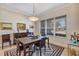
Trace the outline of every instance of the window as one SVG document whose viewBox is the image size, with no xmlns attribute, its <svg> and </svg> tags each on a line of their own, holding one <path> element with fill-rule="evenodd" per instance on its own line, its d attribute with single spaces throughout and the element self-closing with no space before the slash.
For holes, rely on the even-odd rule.
<svg viewBox="0 0 79 59">
<path fill-rule="evenodd" d="M 54 26 L 54 22 L 53 18 L 49 18 L 51 19 L 47 19 L 47 35 L 53 35 L 54 33 L 54 28 L 53 30 Z"/>
<path fill-rule="evenodd" d="M 57 36 L 61 36 L 65 37 L 66 35 L 66 15 L 62 16 L 60 16 L 55 18 L 55 35 Z"/>
<path fill-rule="evenodd" d="M 45 20 L 41 21 L 41 34 L 44 35 L 45 35 Z"/>
<path fill-rule="evenodd" d="M 46 20 L 42 20 L 41 23 L 41 34 L 42 34 L 46 35 L 44 34 L 57 36 L 66 37 L 66 30 L 67 30 L 66 26 L 67 28 L 66 24 L 67 26 L 66 21 L 66 15 L 62 15 L 64 16 L 59 16 L 54 18 L 50 18 Z"/>
</svg>

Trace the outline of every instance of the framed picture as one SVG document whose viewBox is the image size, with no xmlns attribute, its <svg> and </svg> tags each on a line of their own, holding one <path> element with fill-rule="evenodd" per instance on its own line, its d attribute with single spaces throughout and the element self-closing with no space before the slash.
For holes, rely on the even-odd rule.
<svg viewBox="0 0 79 59">
<path fill-rule="evenodd" d="M 6 22 L 0 22 L 0 30 L 12 30 L 12 23 Z"/>
<path fill-rule="evenodd" d="M 33 25 L 29 25 L 32 30 L 34 27 Z"/>
<path fill-rule="evenodd" d="M 17 28 L 18 32 L 20 30 L 26 30 L 26 24 L 22 23 L 17 23 Z"/>
</svg>

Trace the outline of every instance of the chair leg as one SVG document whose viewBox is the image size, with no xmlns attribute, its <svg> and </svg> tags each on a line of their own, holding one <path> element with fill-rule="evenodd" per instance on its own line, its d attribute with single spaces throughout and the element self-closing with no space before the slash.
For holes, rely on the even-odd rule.
<svg viewBox="0 0 79 59">
<path fill-rule="evenodd" d="M 10 47 L 11 45 L 11 40 L 9 43 Z"/>
<path fill-rule="evenodd" d="M 17 52 L 16 50 L 17 54 L 16 52 L 17 56 L 19 56 L 21 55 L 21 51 L 18 45 L 17 46 Z"/>
<path fill-rule="evenodd" d="M 18 47 L 17 49 L 17 55 L 20 56 L 21 55 L 21 51 Z"/>
<path fill-rule="evenodd" d="M 30 46 L 29 48 L 29 57 L 30 55 Z"/>
<path fill-rule="evenodd" d="M 46 44 L 44 47 L 44 56 L 46 52 Z"/>
<path fill-rule="evenodd" d="M 41 47 L 39 47 L 40 51 L 40 56 L 42 56 Z"/>
<path fill-rule="evenodd" d="M 32 52 L 35 52 L 36 48 L 34 45 L 34 51 Z"/>
<path fill-rule="evenodd" d="M 31 49 L 33 48 L 32 45 L 30 45 L 29 48 L 29 56 L 32 56 L 34 52 L 35 51 Z"/>
<path fill-rule="evenodd" d="M 3 41 L 2 43 L 2 50 L 3 48 Z"/>
<path fill-rule="evenodd" d="M 21 51 L 19 51 L 19 56 L 21 56 Z"/>
</svg>

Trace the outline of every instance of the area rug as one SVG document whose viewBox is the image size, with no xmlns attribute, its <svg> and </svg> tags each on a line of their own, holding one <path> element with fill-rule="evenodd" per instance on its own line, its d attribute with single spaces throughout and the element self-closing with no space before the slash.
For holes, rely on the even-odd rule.
<svg viewBox="0 0 79 59">
<path fill-rule="evenodd" d="M 61 56 L 62 52 L 64 51 L 64 47 L 58 46 L 59 45 L 50 44 L 49 47 L 50 47 L 49 49 L 47 45 L 46 47 L 46 51 L 44 55 L 44 48 L 42 48 L 42 56 Z M 40 56 L 38 49 L 37 51 L 33 53 L 33 56 Z"/>
<path fill-rule="evenodd" d="M 42 56 L 61 56 L 62 52 L 64 51 L 64 47 L 58 46 L 59 45 L 49 44 L 49 49 L 47 44 L 46 46 L 46 52 L 44 52 L 44 48 L 42 48 L 41 52 L 42 50 Z M 9 49 L 4 52 L 5 54 L 3 55 L 8 56 L 6 55 L 11 56 L 16 56 L 16 48 L 13 48 Z M 36 51 L 32 53 L 32 56 L 40 56 L 40 52 L 38 48 L 37 50 L 35 50 Z M 20 55 L 23 56 L 23 53 Z M 31 49 L 32 50 L 33 52 L 33 49 Z"/>
</svg>

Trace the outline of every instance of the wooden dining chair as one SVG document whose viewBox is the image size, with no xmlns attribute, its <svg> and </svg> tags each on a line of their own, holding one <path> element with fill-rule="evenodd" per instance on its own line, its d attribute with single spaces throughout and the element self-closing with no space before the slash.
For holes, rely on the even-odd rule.
<svg viewBox="0 0 79 59">
<path fill-rule="evenodd" d="M 10 42 L 9 43 L 10 47 L 11 45 L 10 34 L 6 34 L 2 35 L 2 50 L 4 47 L 4 43 Z"/>
<path fill-rule="evenodd" d="M 40 55 L 41 57 L 42 53 L 41 48 L 44 48 L 44 55 L 46 51 L 46 41 L 45 43 L 46 39 L 44 38 L 43 37 L 40 41 L 35 44 L 34 49 L 35 51 L 37 46 L 38 48 L 39 46 Z"/>
<path fill-rule="evenodd" d="M 15 39 L 25 37 L 27 37 L 27 33 L 25 32 L 21 33 L 15 33 L 13 34 L 14 38 L 13 43 L 16 44 L 16 43 Z"/>
<path fill-rule="evenodd" d="M 23 54 L 24 54 L 24 51 L 23 52 L 24 49 L 22 44 L 18 42 L 20 41 L 16 40 L 17 49 L 17 53 L 19 56 Z M 32 51 L 30 51 L 30 46 L 32 45 L 28 45 L 27 47 L 26 45 L 26 50 L 28 51 L 25 52 L 27 56 L 28 54 L 28 56 L 32 55 Z"/>
</svg>

